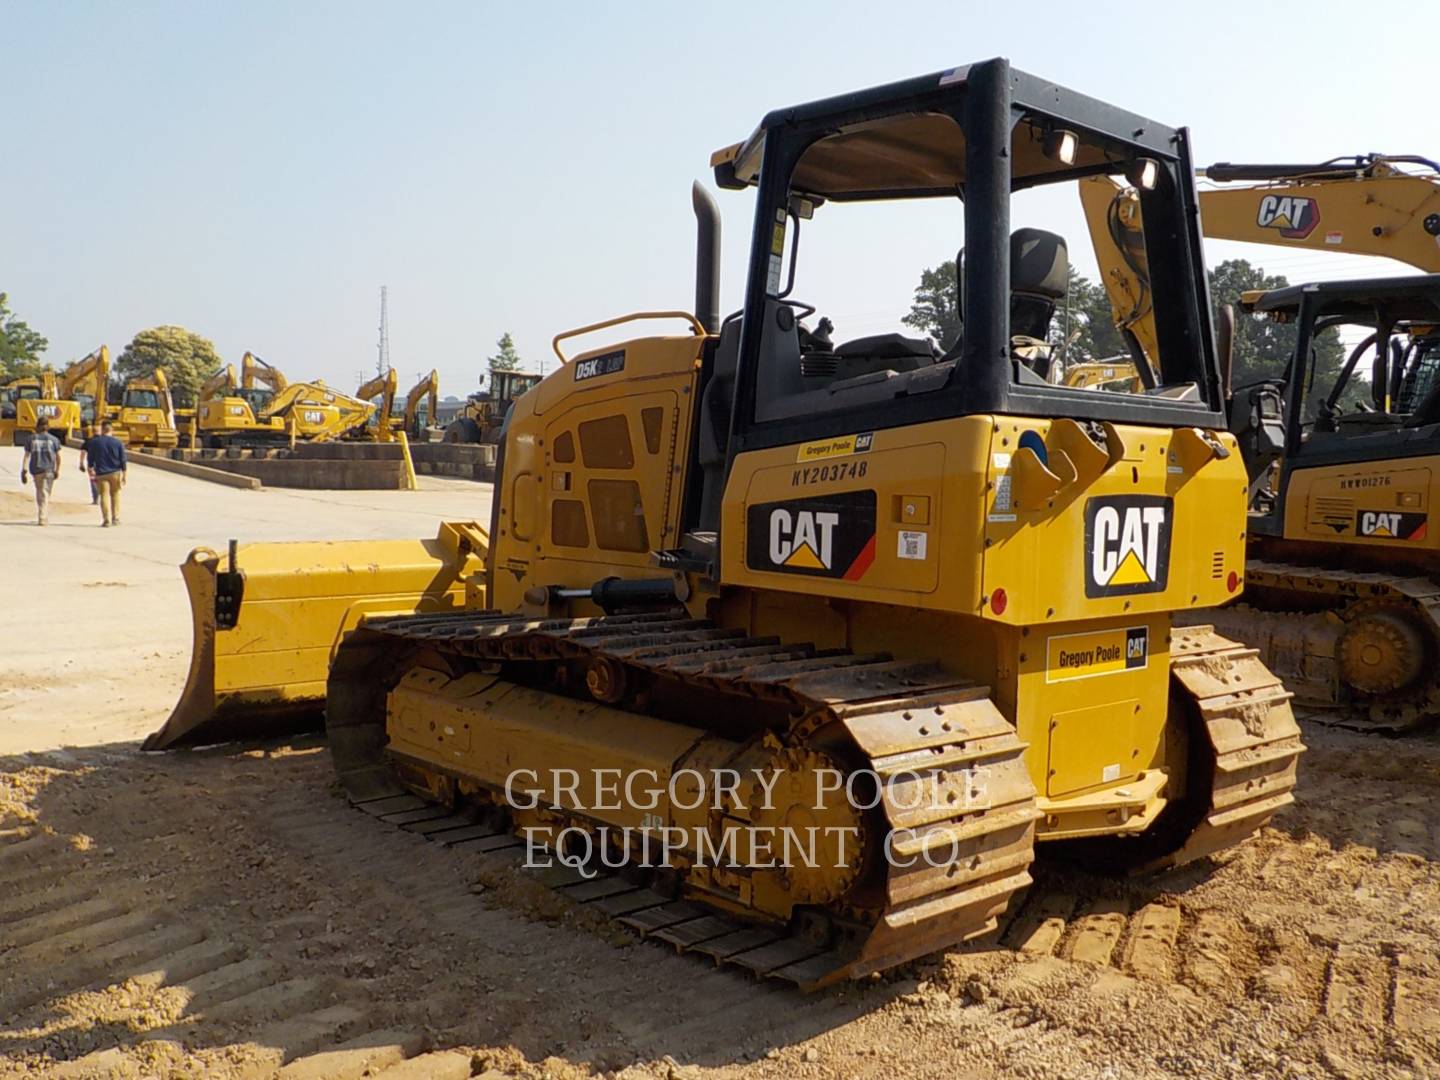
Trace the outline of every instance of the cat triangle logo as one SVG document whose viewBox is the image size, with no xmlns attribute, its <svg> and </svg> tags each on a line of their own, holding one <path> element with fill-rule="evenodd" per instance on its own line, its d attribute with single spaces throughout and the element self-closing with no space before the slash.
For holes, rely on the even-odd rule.
<svg viewBox="0 0 1440 1080">
<path fill-rule="evenodd" d="M 1091 598 L 1163 591 L 1167 587 L 1173 503 L 1168 496 L 1135 495 L 1092 498 L 1086 504 L 1086 595 Z"/>
<path fill-rule="evenodd" d="M 1106 583 L 1111 586 L 1122 585 L 1139 585 L 1150 584 L 1152 580 L 1147 573 L 1137 551 L 1131 550 L 1126 556 Z"/>
<path fill-rule="evenodd" d="M 822 570 L 826 568 L 813 548 L 807 543 L 802 543 L 796 547 L 783 564 L 789 567 Z"/>
</svg>

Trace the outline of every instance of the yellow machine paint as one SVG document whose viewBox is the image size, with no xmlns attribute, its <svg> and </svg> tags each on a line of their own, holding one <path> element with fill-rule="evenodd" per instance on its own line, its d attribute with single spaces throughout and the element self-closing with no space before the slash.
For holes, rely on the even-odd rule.
<svg viewBox="0 0 1440 1080">
<path fill-rule="evenodd" d="M 1215 165 L 1200 173 L 1220 186 L 1201 190 L 1198 195 L 1205 237 L 1288 248 L 1391 258 L 1427 272 L 1440 272 L 1440 168 L 1428 160 L 1412 156 L 1370 155 L 1307 166 Z M 1078 184 L 1082 205 L 1117 328 L 1131 337 L 1153 365 L 1159 353 L 1155 338 L 1140 205 L 1134 188 L 1109 177 L 1097 175 Z"/>
<path fill-rule="evenodd" d="M 200 653 L 189 723 L 206 721 L 212 669 L 243 723 L 246 700 L 282 706 L 327 657 L 326 736 L 345 792 L 378 815 L 419 810 L 433 826 L 506 847 L 531 830 L 560 854 L 580 839 L 627 869 L 598 883 L 643 933 L 806 988 L 868 974 L 987 933 L 1030 881 L 1037 840 L 1071 843 L 1097 869 L 1183 863 L 1241 841 L 1290 801 L 1301 744 L 1285 690 L 1250 651 L 1203 628 L 1174 629 L 1172 619 L 1239 593 L 1245 531 L 1245 467 L 1223 423 L 1184 130 L 1152 125 L 993 60 L 770 115 L 751 138 L 711 159 L 722 188 L 758 187 L 745 310 L 723 321 L 718 310 L 718 209 L 697 184 L 697 313 L 639 312 L 558 335 L 560 368 L 515 400 L 506 419 L 483 586 L 440 573 L 465 610 L 365 620 L 345 634 L 346 605 L 305 601 L 310 576 L 353 601 L 364 594 L 331 550 L 314 553 L 312 570 L 269 544 L 240 552 L 238 579 L 190 570 Z M 1147 178 L 1154 263 L 1169 274 L 1155 324 L 1167 384 L 1140 395 L 1086 393 L 1050 383 L 1030 368 L 1068 277 L 1064 238 L 1035 228 L 1008 229 L 1015 188 L 1074 181 L 1106 169 Z M 852 199 L 950 198 L 965 191 L 965 347 L 950 357 L 896 334 L 835 344 L 800 323 L 816 309 L 787 296 L 801 245 L 785 232 Z M 819 862 L 706 857 L 707 849 L 781 832 L 824 833 Z M 603 773 L 651 776 L 657 798 L 604 806 L 544 778 L 565 773 L 598 785 Z M 570 357 L 560 342 L 624 325 L 619 341 Z M 629 336 L 631 322 L 681 317 L 689 334 Z M 727 769 L 750 778 L 697 801 L 692 786 Z M 1084 106 L 1085 136 L 1056 126 Z M 656 864 L 648 845 L 679 833 Z M 288 667 L 298 637 L 307 670 Z"/>
<path fill-rule="evenodd" d="M 539 374 L 515 371 L 497 370 L 490 373 L 488 387 L 483 391 L 469 395 L 462 409 L 447 425 L 444 431 L 444 441 L 455 443 L 478 443 L 493 444 L 497 442 L 501 424 L 512 402 L 539 383 L 542 379 Z"/>
<path fill-rule="evenodd" d="M 359 400 L 372 402 L 378 397 L 374 415 L 374 426 L 369 431 L 377 441 L 390 441 L 393 437 L 391 432 L 393 408 L 398 386 L 398 375 L 393 367 L 360 385 L 354 396 Z"/>
<path fill-rule="evenodd" d="M 112 413 L 115 425 L 114 434 L 133 447 L 173 448 L 179 444 L 179 435 L 171 392 L 163 369 L 157 369 L 151 375 L 132 378 L 126 382 L 118 409 Z"/>
<path fill-rule="evenodd" d="M 318 722 L 330 660 L 342 636 L 366 617 L 462 609 L 468 605 L 484 607 L 484 587 L 478 576 L 486 553 L 486 533 L 477 523 L 442 524 L 435 540 L 326 541 L 238 545 L 226 557 L 204 547 L 193 550 L 181 568 L 192 608 L 194 639 L 190 668 L 182 696 L 163 727 L 146 738 L 144 749 L 159 750 L 180 743 L 209 742 L 291 729 L 299 722 Z"/>
<path fill-rule="evenodd" d="M 1066 366 L 1061 381 L 1061 385 L 1078 389 L 1096 389 L 1135 393 L 1143 391 L 1143 384 L 1132 361 L 1128 359 L 1113 358 L 1106 360 L 1080 362 Z"/>
<path fill-rule="evenodd" d="M 60 397 L 73 400 L 78 403 L 81 429 L 89 428 L 105 419 L 109 412 L 107 401 L 110 367 L 110 357 L 108 347 L 103 345 L 83 358 L 70 365 L 60 377 L 58 390 Z"/>
<path fill-rule="evenodd" d="M 375 404 L 329 388 L 321 379 L 313 382 L 291 382 L 274 395 L 260 411 L 257 420 L 267 425 L 279 422 L 286 434 L 302 440 L 315 441 L 329 441 L 363 432 L 376 412 Z"/>
<path fill-rule="evenodd" d="M 1440 476 L 1440 456 L 1423 456 L 1300 470 L 1293 474 L 1285 502 L 1284 538 L 1288 540 L 1352 544 L 1392 548 L 1398 553 L 1433 555 L 1440 551 L 1440 528 L 1430 528 L 1429 515 L 1437 480 Z"/>
<path fill-rule="evenodd" d="M 0 388 L 0 445 L 25 445 L 36 431 L 37 421 L 44 417 L 50 433 L 64 441 L 72 431 L 78 434 L 81 424 L 80 403 L 61 397 L 54 371 L 46 370 L 40 376 L 16 379 Z"/>
</svg>

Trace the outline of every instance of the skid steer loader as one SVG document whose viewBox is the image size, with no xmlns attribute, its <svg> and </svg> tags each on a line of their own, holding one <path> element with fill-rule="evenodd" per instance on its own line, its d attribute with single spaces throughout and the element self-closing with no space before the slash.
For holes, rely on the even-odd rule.
<svg viewBox="0 0 1440 1080">
<path fill-rule="evenodd" d="M 463 610 L 365 618 L 347 632 L 335 620 L 387 565 L 375 544 L 307 545 L 322 574 L 267 544 L 190 564 L 199 649 L 188 693 L 191 737 L 207 737 L 202 705 L 241 720 L 304 704 L 331 648 L 324 712 L 331 752 L 349 798 L 371 812 L 456 842 L 570 860 L 581 872 L 560 884 L 649 935 L 755 973 L 809 987 L 875 972 L 985 933 L 1025 886 L 1038 844 L 1068 844 L 1097 867 L 1165 866 L 1241 842 L 1290 802 L 1301 745 L 1286 691 L 1250 651 L 1202 627 L 1174 629 L 1172 616 L 1237 595 L 1243 569 L 1246 473 L 1225 420 L 1203 274 L 1188 135 L 1021 72 L 998 59 L 770 113 L 751 136 L 711 159 L 720 187 L 755 192 L 744 309 L 722 320 L 718 308 L 718 210 L 699 184 L 693 194 L 700 230 L 695 313 L 638 312 L 556 336 L 561 367 L 516 401 L 507 423 L 483 570 L 472 546 L 463 566 L 433 551 L 433 580 L 463 584 Z M 1130 176 L 1145 207 L 1160 364 L 1157 385 L 1140 393 L 1102 393 L 1053 385 L 1031 370 L 1068 279 L 1064 239 L 1034 227 L 1010 231 L 1013 194 L 1111 172 Z M 868 201 L 929 199 L 963 210 L 962 340 L 943 356 L 929 341 L 882 333 L 837 344 L 794 294 L 802 224 Z M 571 357 L 562 346 L 577 335 L 678 316 L 688 333 L 631 338 Z M 261 648 L 269 664 L 236 696 L 225 690 Z M 868 249 L 849 250 L 855 274 L 878 269 Z"/>
</svg>

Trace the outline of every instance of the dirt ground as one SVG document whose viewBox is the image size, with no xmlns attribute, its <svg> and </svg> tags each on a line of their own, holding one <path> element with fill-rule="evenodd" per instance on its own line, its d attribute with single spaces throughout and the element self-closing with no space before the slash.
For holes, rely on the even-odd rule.
<svg viewBox="0 0 1440 1080">
<path fill-rule="evenodd" d="M 1308 724 L 1297 803 L 1240 850 L 1165 876 L 1116 882 L 1044 864 L 997 940 L 930 958 L 873 980 L 807 996 L 671 954 L 556 898 L 495 857 L 446 849 L 347 807 L 319 740 L 141 756 L 136 741 L 163 720 L 183 684 L 191 630 L 177 565 L 193 545 L 257 539 L 427 535 L 440 517 L 488 518 L 487 487 L 423 477 L 420 493 L 237 491 L 134 468 L 121 528 L 102 531 L 73 458 L 59 486 L 53 526 L 36 529 L 10 453 L 0 451 L 0 596 L 0 671 L 0 1076 L 380 1077 L 553 1076 L 809 1078 L 1219 1078 L 1440 1077 L 1440 740 L 1370 738 Z"/>
</svg>

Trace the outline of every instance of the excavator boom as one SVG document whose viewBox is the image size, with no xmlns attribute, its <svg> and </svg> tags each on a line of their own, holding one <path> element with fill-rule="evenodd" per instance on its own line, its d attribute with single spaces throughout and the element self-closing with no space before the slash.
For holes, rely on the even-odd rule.
<svg viewBox="0 0 1440 1080">
<path fill-rule="evenodd" d="M 1415 156 L 1370 155 L 1310 165 L 1246 165 L 1222 163 L 1198 171 L 1207 181 L 1228 186 L 1201 188 L 1198 194 L 1203 232 L 1207 238 L 1392 258 L 1426 272 L 1440 272 L 1440 170 L 1432 160 Z M 1135 190 L 1109 176 L 1095 176 L 1079 183 L 1080 197 L 1117 328 L 1154 367 L 1159 357 L 1151 313 L 1150 271 L 1145 259 L 1141 210 Z"/>
<path fill-rule="evenodd" d="M 278 418 L 288 430 L 293 430 L 297 437 L 314 441 L 326 441 L 339 438 L 367 425 L 377 410 L 374 404 L 329 388 L 320 379 L 313 382 L 288 383 L 260 413 L 259 420 L 265 423 Z"/>
<path fill-rule="evenodd" d="M 361 401 L 372 402 L 378 396 L 381 400 L 375 410 L 375 436 L 378 441 L 390 441 L 393 408 L 398 388 L 398 375 L 392 366 L 382 374 L 378 375 L 360 386 L 354 396 Z"/>
<path fill-rule="evenodd" d="M 426 416 L 429 423 L 434 424 L 438 406 L 439 391 L 437 370 L 433 369 L 425 376 L 407 393 L 403 416 L 404 429 L 408 436 L 416 432 L 420 405 L 424 401 L 427 409 Z"/>
</svg>

